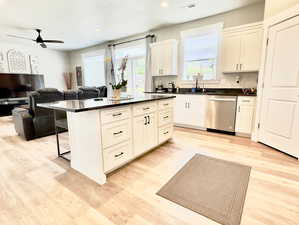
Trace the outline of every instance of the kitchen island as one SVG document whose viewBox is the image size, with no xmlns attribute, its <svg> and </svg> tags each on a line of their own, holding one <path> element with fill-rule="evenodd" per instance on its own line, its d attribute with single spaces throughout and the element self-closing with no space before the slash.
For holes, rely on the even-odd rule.
<svg viewBox="0 0 299 225">
<path fill-rule="evenodd" d="M 39 107 L 67 112 L 67 125 L 69 133 L 69 140 L 71 152 L 71 167 L 99 184 L 104 184 L 106 181 L 106 174 L 124 165 L 145 153 L 153 149 L 171 138 L 173 130 L 173 99 L 176 96 L 154 96 L 146 94 L 144 96 L 126 100 L 116 101 L 112 101 L 106 98 L 100 99 L 76 100 L 63 101 L 50 103 L 38 104 Z"/>
</svg>

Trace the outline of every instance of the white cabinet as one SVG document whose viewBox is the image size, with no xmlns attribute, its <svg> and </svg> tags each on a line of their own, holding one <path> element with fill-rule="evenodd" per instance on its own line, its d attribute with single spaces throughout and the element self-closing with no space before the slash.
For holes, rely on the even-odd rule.
<svg viewBox="0 0 299 225">
<path fill-rule="evenodd" d="M 176 95 L 174 107 L 174 123 L 179 126 L 184 126 L 198 128 L 203 128 L 205 127 L 206 111 L 207 100 L 207 96 L 203 95 Z"/>
<path fill-rule="evenodd" d="M 168 40 L 160 42 L 154 43 L 151 46 L 151 59 L 152 75 L 155 76 L 173 75 L 177 75 L 178 73 L 178 62 L 177 64 L 178 58 L 177 56 L 178 52 L 178 42 L 175 40 Z"/>
<path fill-rule="evenodd" d="M 236 125 L 235 129 L 237 134 L 242 135 L 250 136 L 252 132 L 253 123 L 255 112 L 256 97 L 240 96 L 238 97 L 237 106 L 236 121 Z"/>
<path fill-rule="evenodd" d="M 142 154 L 149 150 L 158 145 L 158 132 L 157 117 L 156 112 L 152 113 L 146 114 L 140 116 L 134 117 L 133 122 L 134 150 L 134 155 L 137 156 Z"/>
<path fill-rule="evenodd" d="M 255 72 L 259 71 L 262 51 L 261 52 L 263 34 L 262 25 L 259 23 L 250 24 L 238 27 L 225 29 L 223 35 L 223 44 L 222 55 L 222 67 L 223 73 L 228 73 Z"/>
</svg>

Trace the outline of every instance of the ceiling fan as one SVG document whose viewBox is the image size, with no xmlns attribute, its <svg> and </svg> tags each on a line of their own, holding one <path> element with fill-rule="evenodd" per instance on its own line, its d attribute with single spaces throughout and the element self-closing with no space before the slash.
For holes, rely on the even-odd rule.
<svg viewBox="0 0 299 225">
<path fill-rule="evenodd" d="M 32 39 L 18 36 L 14 35 L 7 35 L 7 36 L 21 39 L 30 40 L 36 42 L 38 44 L 43 48 L 47 48 L 47 45 L 44 43 L 64 43 L 64 41 L 56 40 L 44 40 L 41 36 L 41 34 L 40 34 L 42 30 L 40 29 L 35 29 L 35 30 L 38 34 L 38 35 L 36 39 Z"/>
</svg>

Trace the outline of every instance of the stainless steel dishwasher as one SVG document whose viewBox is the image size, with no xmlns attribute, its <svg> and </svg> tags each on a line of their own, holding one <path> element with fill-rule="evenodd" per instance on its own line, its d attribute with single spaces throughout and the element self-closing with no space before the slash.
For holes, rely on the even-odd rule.
<svg viewBox="0 0 299 225">
<path fill-rule="evenodd" d="M 236 109 L 237 103 L 237 97 L 235 96 L 228 96 L 215 95 L 211 96 L 208 96 L 208 101 L 206 127 L 209 129 L 231 132 L 235 132 Z"/>
</svg>

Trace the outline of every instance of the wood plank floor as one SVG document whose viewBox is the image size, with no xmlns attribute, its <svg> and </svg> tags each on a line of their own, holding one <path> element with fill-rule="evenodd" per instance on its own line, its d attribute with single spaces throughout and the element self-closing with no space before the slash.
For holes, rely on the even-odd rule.
<svg viewBox="0 0 299 225">
<path fill-rule="evenodd" d="M 71 169 L 68 162 L 57 158 L 55 137 L 52 136 L 28 142 L 24 141 L 15 134 L 11 117 L 1 117 L 0 122 L 0 225 L 7 225 L 136 225 L 211 225 L 217 223 L 154 194 L 196 153 L 203 154 L 252 166 L 252 170 L 242 220 L 242 225 L 299 225 L 299 161 L 263 145 L 252 142 L 249 139 L 180 128 L 175 129 L 173 140 L 122 168 L 109 175 L 107 184 L 100 186 Z M 63 134 L 63 147 L 67 148 L 67 134 Z"/>
</svg>

